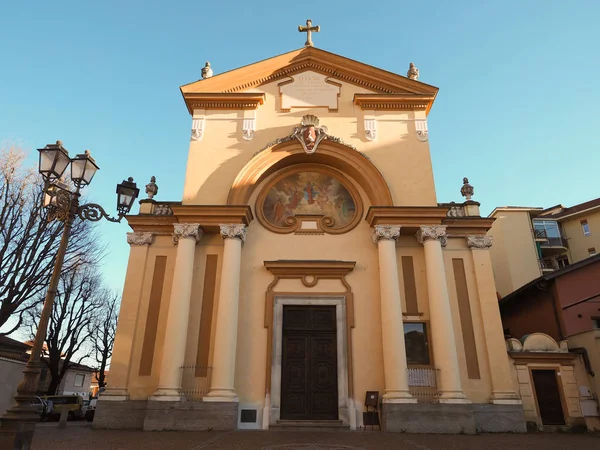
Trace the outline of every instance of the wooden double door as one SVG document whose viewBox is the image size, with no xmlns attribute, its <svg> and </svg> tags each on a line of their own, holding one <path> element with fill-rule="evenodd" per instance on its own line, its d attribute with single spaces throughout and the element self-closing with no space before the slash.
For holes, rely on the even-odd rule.
<svg viewBox="0 0 600 450">
<path fill-rule="evenodd" d="M 338 388 L 336 306 L 306 306 L 284 305 L 283 310 L 283 329 L 281 395 L 281 406 L 280 417 L 284 420 L 338 420 Z"/>
</svg>

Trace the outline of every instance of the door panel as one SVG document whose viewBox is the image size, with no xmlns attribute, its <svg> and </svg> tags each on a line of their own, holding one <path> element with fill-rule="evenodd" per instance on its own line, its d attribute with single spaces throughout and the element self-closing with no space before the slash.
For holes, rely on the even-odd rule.
<svg viewBox="0 0 600 450">
<path fill-rule="evenodd" d="M 335 306 L 284 306 L 283 319 L 282 374 L 281 399 L 281 418 L 289 420 L 325 420 L 338 418 L 337 391 L 337 347 Z"/>
<path fill-rule="evenodd" d="M 564 413 L 562 406 L 556 372 L 553 370 L 532 370 L 532 376 L 536 393 L 540 416 L 544 425 L 565 425 Z"/>
</svg>

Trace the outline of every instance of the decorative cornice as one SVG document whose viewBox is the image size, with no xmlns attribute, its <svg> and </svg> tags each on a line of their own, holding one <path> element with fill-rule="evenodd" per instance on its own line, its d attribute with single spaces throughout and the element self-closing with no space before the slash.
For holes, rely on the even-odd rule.
<svg viewBox="0 0 600 450">
<path fill-rule="evenodd" d="M 368 211 L 365 219 L 371 227 L 378 225 L 397 225 L 416 227 L 423 225 L 441 225 L 447 214 L 449 208 L 442 206 L 371 206 Z M 412 234 L 417 230 L 413 229 Z"/>
<path fill-rule="evenodd" d="M 265 93 L 184 93 L 184 99 L 189 111 L 191 115 L 195 109 L 214 110 L 254 110 L 265 102 Z"/>
<path fill-rule="evenodd" d="M 149 232 L 128 232 L 127 235 L 127 242 L 129 245 L 136 246 L 151 245 L 153 240 L 153 234 Z"/>
<path fill-rule="evenodd" d="M 385 110 L 389 111 L 396 110 L 427 110 L 433 101 L 435 96 L 434 95 L 401 93 L 402 94 L 354 94 L 354 104 L 358 106 L 363 110 Z"/>
<path fill-rule="evenodd" d="M 173 226 L 177 223 L 198 223 L 205 233 L 219 233 L 220 229 L 219 225 L 223 223 L 241 223 L 247 225 L 254 219 L 249 205 L 182 205 L 181 202 L 171 202 L 167 204 L 158 204 L 153 206 L 168 206 L 169 210 L 169 215 L 142 214 L 125 216 L 129 225 L 134 231 L 151 232 L 156 235 L 171 236 L 173 232 Z M 154 200 L 146 200 L 151 203 Z"/>
<path fill-rule="evenodd" d="M 220 224 L 220 232 L 221 236 L 224 240 L 227 239 L 239 239 L 243 244 L 246 240 L 247 230 L 245 224 Z"/>
<path fill-rule="evenodd" d="M 327 279 L 342 278 L 354 269 L 356 262 L 352 261 L 316 260 L 279 260 L 275 261 L 265 261 L 264 265 L 266 269 L 278 278 L 301 278 L 304 284 L 309 287 L 316 285 L 319 279 Z M 313 277 L 310 280 L 306 277 Z"/>
<path fill-rule="evenodd" d="M 475 235 L 477 236 L 467 236 L 467 243 L 470 248 L 477 249 L 489 249 L 492 245 L 493 238 L 490 236 Z"/>
<path fill-rule="evenodd" d="M 178 244 L 181 239 L 193 239 L 196 243 L 202 238 L 203 232 L 199 224 L 195 223 L 177 223 L 173 225 L 174 227 L 173 240 L 174 244 Z"/>
<path fill-rule="evenodd" d="M 401 75 L 387 71 L 362 63 L 313 47 L 306 47 L 240 68 L 182 86 L 181 90 L 184 95 L 195 92 L 217 92 L 230 93 L 244 91 L 282 79 L 288 78 L 295 73 L 311 70 L 335 79 L 353 84 L 376 92 L 392 94 L 403 93 L 423 94 L 431 97 L 427 110 L 428 112 L 438 91 L 436 87 L 417 81 L 411 80 Z"/>
<path fill-rule="evenodd" d="M 171 208 L 168 204 L 163 204 L 157 203 L 154 207 L 153 211 L 153 215 L 164 216 L 173 215 L 173 212 Z"/>
<path fill-rule="evenodd" d="M 440 242 L 442 246 L 445 246 L 447 242 L 446 225 L 434 225 L 432 226 L 421 226 L 416 235 L 417 241 L 421 244 L 427 241 L 432 240 L 436 240 Z"/>
<path fill-rule="evenodd" d="M 377 244 L 380 240 L 390 240 L 397 241 L 400 235 L 401 226 L 395 225 L 375 225 L 373 230 L 372 235 L 373 242 Z"/>
</svg>

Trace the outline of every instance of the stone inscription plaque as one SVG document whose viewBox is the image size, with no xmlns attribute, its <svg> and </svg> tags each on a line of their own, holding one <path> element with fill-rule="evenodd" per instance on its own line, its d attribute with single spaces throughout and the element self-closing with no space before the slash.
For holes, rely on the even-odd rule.
<svg viewBox="0 0 600 450">
<path fill-rule="evenodd" d="M 291 80 L 280 84 L 279 87 L 281 99 L 281 110 L 288 111 L 294 108 L 321 107 L 336 111 L 338 108 L 338 99 L 341 89 L 341 85 L 330 80 L 324 75 L 315 72 L 307 71 L 293 76 Z"/>
</svg>

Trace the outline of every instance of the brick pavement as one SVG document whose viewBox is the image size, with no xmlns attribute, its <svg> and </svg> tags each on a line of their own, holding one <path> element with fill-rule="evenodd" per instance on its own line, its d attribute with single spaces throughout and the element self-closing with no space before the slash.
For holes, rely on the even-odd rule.
<svg viewBox="0 0 600 450">
<path fill-rule="evenodd" d="M 535 449 L 554 450 L 575 450 L 600 449 L 600 435 L 560 434 L 512 434 L 468 436 L 464 435 L 432 435 L 396 434 L 376 432 L 316 432 L 302 431 L 298 432 L 280 431 L 194 432 L 154 432 L 130 431 L 93 430 L 89 424 L 69 423 L 67 430 L 59 430 L 50 424 L 39 425 L 34 439 L 33 450 L 89 450 L 93 449 L 120 450 L 182 450 L 223 449 L 242 450 L 387 450 L 436 450 L 440 449 L 531 450 Z"/>
</svg>

